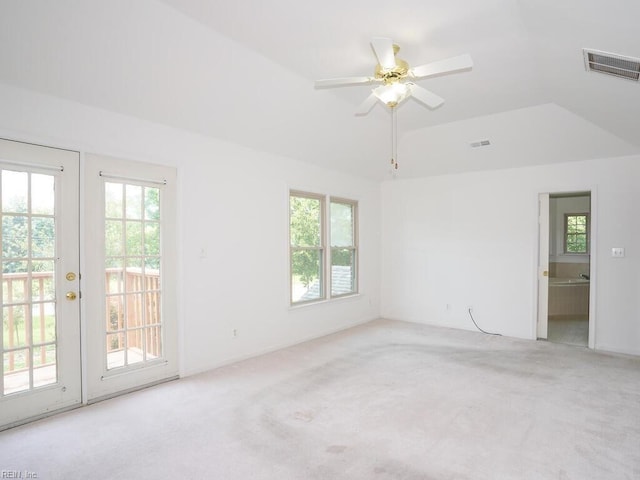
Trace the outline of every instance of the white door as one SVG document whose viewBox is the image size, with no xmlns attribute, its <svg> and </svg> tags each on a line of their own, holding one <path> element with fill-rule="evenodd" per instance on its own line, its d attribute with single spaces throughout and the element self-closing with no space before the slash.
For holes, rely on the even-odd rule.
<svg viewBox="0 0 640 480">
<path fill-rule="evenodd" d="M 549 258 L 549 193 L 539 194 L 539 217 L 538 215 L 539 227 L 538 282 L 537 336 L 537 338 L 543 339 L 547 339 L 548 333 L 548 292 Z"/>
<path fill-rule="evenodd" d="M 178 373 L 177 352 L 176 282 L 176 173 L 174 168 L 86 154 L 84 163 L 85 209 L 84 214 L 85 236 L 85 262 L 83 269 L 83 299 L 85 322 L 87 329 L 87 400 L 91 402 L 122 392 L 176 377 Z"/>
<path fill-rule="evenodd" d="M 79 283 L 79 153 L 75 152 L 5 140 L 0 140 L 0 215 L 2 222 L 1 243 L 2 301 L 3 326 L 0 333 L 3 362 L 0 378 L 0 429 L 53 411 L 71 407 L 81 402 L 80 320 Z"/>
</svg>

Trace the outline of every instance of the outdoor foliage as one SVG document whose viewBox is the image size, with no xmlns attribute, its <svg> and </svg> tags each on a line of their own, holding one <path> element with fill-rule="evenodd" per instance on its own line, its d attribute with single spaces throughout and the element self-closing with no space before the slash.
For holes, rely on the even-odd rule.
<svg viewBox="0 0 640 480">
<path fill-rule="evenodd" d="M 321 244 L 321 203 L 319 199 L 291 196 L 290 201 L 290 237 L 291 245 L 294 249 L 292 256 L 292 274 L 298 277 L 307 289 L 313 281 L 319 278 L 322 262 L 321 253 L 318 248 Z"/>
<path fill-rule="evenodd" d="M 121 267 L 142 268 L 144 262 L 145 268 L 160 269 L 160 202 L 159 189 L 132 185 L 125 185 L 117 183 L 106 183 L 105 210 L 105 243 L 107 263 L 106 267 Z M 126 265 L 121 265 L 126 255 Z"/>
<path fill-rule="evenodd" d="M 316 198 L 304 197 L 292 195 L 290 199 L 290 239 L 292 250 L 292 275 L 307 288 L 315 281 L 320 279 L 323 263 L 322 234 L 321 230 L 322 220 L 322 201 Z M 354 234 L 354 216 L 353 205 L 349 203 L 330 202 L 330 229 L 331 265 L 352 267 L 354 263 L 353 249 L 355 245 Z"/>
<path fill-rule="evenodd" d="M 566 253 L 588 253 L 588 218 L 586 214 L 582 214 L 580 215 L 566 215 Z"/>
</svg>

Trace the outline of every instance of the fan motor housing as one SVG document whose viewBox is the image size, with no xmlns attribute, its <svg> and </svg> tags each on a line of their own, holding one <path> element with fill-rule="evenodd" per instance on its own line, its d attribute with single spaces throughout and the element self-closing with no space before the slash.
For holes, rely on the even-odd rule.
<svg viewBox="0 0 640 480">
<path fill-rule="evenodd" d="M 404 77 L 407 76 L 409 69 L 409 65 L 405 61 L 400 59 L 396 59 L 396 65 L 393 69 L 389 70 L 384 70 L 380 64 L 376 65 L 375 72 L 375 78 L 380 79 L 386 84 L 395 82 Z"/>
<path fill-rule="evenodd" d="M 376 65 L 374 74 L 375 78 L 380 79 L 384 82 L 384 84 L 394 83 L 408 74 L 409 66 L 407 62 L 399 58 L 395 57 L 396 65 L 393 69 L 386 70 L 379 64 Z M 397 44 L 393 44 L 393 50 L 394 56 L 396 56 L 400 48 Z"/>
</svg>

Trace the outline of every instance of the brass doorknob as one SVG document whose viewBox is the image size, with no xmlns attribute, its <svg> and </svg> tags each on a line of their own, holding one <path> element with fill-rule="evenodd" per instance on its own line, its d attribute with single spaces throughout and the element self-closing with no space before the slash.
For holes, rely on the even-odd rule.
<svg viewBox="0 0 640 480">
<path fill-rule="evenodd" d="M 75 300 L 77 297 L 76 293 L 72 291 L 70 291 L 66 293 L 66 298 L 71 301 Z"/>
</svg>

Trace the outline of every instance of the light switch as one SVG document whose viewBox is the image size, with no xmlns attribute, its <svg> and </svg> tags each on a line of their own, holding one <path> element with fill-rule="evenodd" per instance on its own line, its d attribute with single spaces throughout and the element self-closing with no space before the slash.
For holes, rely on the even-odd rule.
<svg viewBox="0 0 640 480">
<path fill-rule="evenodd" d="M 620 258 L 625 257 L 625 249 L 622 247 L 613 247 L 611 250 L 611 256 L 616 258 Z"/>
</svg>

